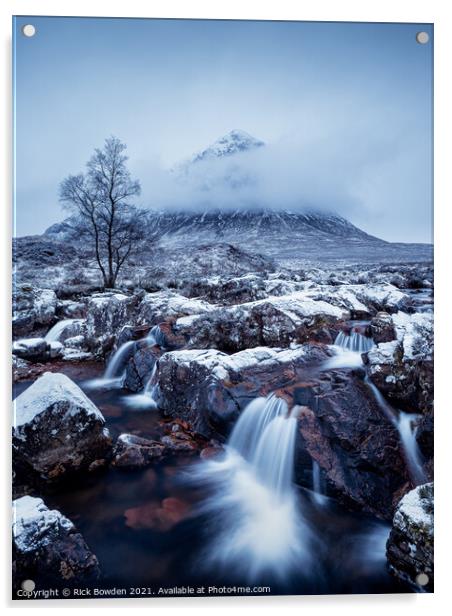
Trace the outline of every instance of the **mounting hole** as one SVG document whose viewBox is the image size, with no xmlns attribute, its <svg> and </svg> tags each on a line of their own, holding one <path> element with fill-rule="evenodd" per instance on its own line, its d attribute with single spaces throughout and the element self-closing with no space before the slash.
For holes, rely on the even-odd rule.
<svg viewBox="0 0 452 616">
<path fill-rule="evenodd" d="M 430 38 L 428 33 L 424 31 L 423 31 L 416 33 L 416 41 L 420 44 L 425 44 L 429 42 L 429 38 Z"/>
<path fill-rule="evenodd" d="M 416 576 L 416 583 L 420 586 L 426 586 L 429 582 L 429 577 L 428 575 L 424 573 L 421 573 Z"/>
<path fill-rule="evenodd" d="M 28 37 L 32 37 L 34 36 L 36 32 L 36 27 L 31 24 L 27 24 L 22 27 L 22 32 L 24 36 Z"/>
<path fill-rule="evenodd" d="M 29 579 L 22 581 L 21 586 L 22 590 L 26 591 L 27 592 L 32 592 L 35 588 L 36 585 L 34 581 Z"/>
</svg>

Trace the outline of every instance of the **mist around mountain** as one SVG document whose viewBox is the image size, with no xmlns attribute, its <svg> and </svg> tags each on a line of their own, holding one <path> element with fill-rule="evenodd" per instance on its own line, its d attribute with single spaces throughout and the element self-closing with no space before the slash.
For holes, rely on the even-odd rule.
<svg viewBox="0 0 452 616">
<path fill-rule="evenodd" d="M 309 197 L 297 199 L 296 195 L 288 199 L 289 186 L 282 184 L 280 202 L 274 202 L 273 187 L 267 198 L 262 196 L 264 184 L 271 181 L 271 175 L 263 182 L 265 174 L 259 165 L 265 169 L 267 144 L 242 130 L 234 129 L 208 146 L 172 167 L 168 174 L 177 194 L 173 202 L 164 207 L 150 206 L 146 215 L 146 236 L 166 249 L 178 249 L 188 245 L 196 247 L 222 242 L 240 246 L 275 259 L 292 260 L 330 261 L 346 259 L 372 261 L 431 259 L 430 245 L 388 243 L 361 230 L 336 211 L 336 201 L 320 202 Z M 48 228 L 44 236 L 59 241 L 72 240 L 77 241 L 74 220 L 69 219 Z M 143 251 L 148 250 L 144 241 Z M 299 162 L 300 170 L 304 166 Z"/>
</svg>

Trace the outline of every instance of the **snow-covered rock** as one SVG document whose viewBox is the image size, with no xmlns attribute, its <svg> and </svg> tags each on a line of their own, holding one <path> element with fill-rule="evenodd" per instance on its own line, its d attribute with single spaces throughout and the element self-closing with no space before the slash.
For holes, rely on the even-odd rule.
<svg viewBox="0 0 452 616">
<path fill-rule="evenodd" d="M 188 345 L 193 348 L 214 348 L 230 352 L 258 346 L 288 346 L 292 343 L 301 343 L 313 338 L 328 342 L 333 342 L 327 328 L 333 328 L 349 317 L 349 313 L 324 301 L 319 301 L 306 297 L 303 291 L 286 296 L 274 297 L 229 307 L 218 308 L 200 316 L 196 319 L 179 319 L 173 329 L 176 334 L 184 337 Z"/>
<path fill-rule="evenodd" d="M 129 296 L 119 292 L 112 292 L 108 292 L 95 294 L 88 300 L 86 326 L 88 343 L 91 349 L 96 352 L 105 353 L 111 350 L 115 343 L 116 337 L 119 332 L 125 325 L 134 324 L 136 316 L 136 310 L 140 300 L 139 295 Z"/>
<path fill-rule="evenodd" d="M 376 316 L 371 319 L 370 326 L 370 332 L 372 338 L 376 344 L 391 342 L 396 338 L 396 334 L 393 319 L 391 315 L 385 312 L 378 312 Z"/>
<path fill-rule="evenodd" d="M 12 352 L 14 356 L 32 363 L 40 362 L 41 363 L 60 358 L 64 356 L 64 347 L 59 341 L 49 341 L 43 338 L 30 338 L 28 339 L 22 339 L 18 340 L 13 343 Z"/>
<path fill-rule="evenodd" d="M 196 432 L 208 437 L 218 431 L 226 434 L 246 404 L 259 395 L 264 395 L 292 381 L 297 376 L 297 371 L 308 362 L 315 360 L 319 361 L 327 357 L 327 350 L 316 346 L 306 345 L 291 349 L 280 349 L 261 347 L 245 350 L 230 356 L 217 350 L 182 350 L 165 353 L 158 361 L 154 381 L 153 396 L 157 404 L 165 413 L 188 421 Z"/>
<path fill-rule="evenodd" d="M 306 296 L 318 300 L 322 300 L 351 312 L 352 318 L 364 318 L 375 315 L 381 311 L 392 313 L 402 310 L 410 309 L 412 302 L 410 297 L 392 285 L 388 284 L 344 284 L 340 283 L 335 285 L 325 285 L 313 286 L 304 292 Z"/>
<path fill-rule="evenodd" d="M 86 301 L 77 302 L 70 300 L 59 300 L 57 304 L 56 313 L 59 318 L 69 319 L 86 318 L 86 314 L 87 308 Z"/>
<path fill-rule="evenodd" d="M 57 342 L 64 343 L 67 339 L 84 334 L 86 323 L 84 319 L 65 319 L 57 322 L 47 333 L 45 339 L 49 342 Z"/>
<path fill-rule="evenodd" d="M 26 284 L 16 285 L 13 291 L 13 315 L 12 322 L 13 334 L 15 337 L 27 335 L 37 328 L 48 325 L 51 323 L 55 316 L 57 302 L 57 298 L 54 291 L 47 289 L 42 289 Z"/>
<path fill-rule="evenodd" d="M 80 388 L 65 375 L 56 373 L 46 373 L 15 399 L 14 407 L 13 441 L 14 461 L 18 466 L 27 467 L 43 479 L 48 480 L 54 479 L 66 473 L 86 469 L 95 461 L 104 458 L 108 451 L 111 443 L 108 431 L 105 427 L 105 421 L 100 411 L 87 397 Z"/>
<path fill-rule="evenodd" d="M 372 348 L 367 354 L 365 361 L 368 365 L 368 372 L 371 379 L 380 390 L 391 399 L 412 411 L 419 412 L 431 411 L 433 399 L 433 315 L 429 313 L 416 313 L 412 315 L 397 313 L 392 318 L 397 339 L 390 342 L 381 343 Z"/>
<path fill-rule="evenodd" d="M 387 546 L 387 556 L 391 572 L 399 578 L 410 583 L 419 590 L 433 591 L 434 577 L 433 548 L 434 540 L 434 496 L 433 483 L 428 483 L 417 487 L 405 495 L 400 502 L 394 515 L 393 524 Z"/>
<path fill-rule="evenodd" d="M 182 316 L 197 315 L 204 314 L 214 309 L 212 305 L 205 301 L 197 299 L 192 299 L 170 291 L 161 291 L 159 292 L 146 294 L 140 303 L 137 320 L 137 324 L 152 326 L 168 319 L 175 319 Z"/>
<path fill-rule="evenodd" d="M 16 570 L 16 574 L 20 580 L 31 579 L 43 585 L 47 583 L 54 585 L 59 582 L 71 585 L 76 584 L 83 584 L 96 581 L 100 576 L 99 564 L 96 557 L 90 550 L 84 540 L 71 521 L 56 510 L 50 510 L 44 503 L 42 499 L 29 496 L 24 496 L 13 501 L 13 558 Z"/>
</svg>

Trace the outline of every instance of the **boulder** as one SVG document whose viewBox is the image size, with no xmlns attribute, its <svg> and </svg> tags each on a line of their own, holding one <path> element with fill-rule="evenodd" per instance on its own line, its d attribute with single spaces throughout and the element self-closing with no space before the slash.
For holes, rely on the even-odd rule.
<svg viewBox="0 0 452 616">
<path fill-rule="evenodd" d="M 87 469 L 95 461 L 103 458 L 108 454 L 111 444 L 108 431 L 105 427 L 105 420 L 101 413 L 76 384 L 63 374 L 55 373 L 46 373 L 16 398 L 13 437 L 14 461 L 19 467 L 28 469 L 43 480 L 54 480 L 68 473 Z"/>
<path fill-rule="evenodd" d="M 433 400 L 433 315 L 429 313 L 418 313 L 411 315 L 400 313 L 393 317 L 397 340 L 379 344 L 372 348 L 364 358 L 368 366 L 368 373 L 371 379 L 378 389 L 397 405 L 409 411 L 426 413 L 432 410 Z"/>
<path fill-rule="evenodd" d="M 191 299 L 174 292 L 166 290 L 154 293 L 149 293 L 145 295 L 140 304 L 137 319 L 137 324 L 145 325 L 149 326 L 156 325 L 168 319 L 174 319 L 183 316 L 204 314 L 212 310 L 213 306 L 207 302 L 197 299 Z"/>
<path fill-rule="evenodd" d="M 328 357 L 327 351 L 322 347 L 313 345 L 305 345 L 292 349 L 279 349 L 260 347 L 229 355 L 216 350 L 184 350 L 165 353 L 158 361 L 155 376 L 154 399 L 159 407 L 168 415 L 188 421 L 195 431 L 206 437 L 221 433 L 226 435 L 244 407 L 254 398 L 293 384 L 298 379 L 300 371 L 309 363 L 322 361 Z"/>
<path fill-rule="evenodd" d="M 326 372 L 322 378 L 295 389 L 293 401 L 301 407 L 298 414 L 299 430 L 297 445 L 295 472 L 298 480 L 303 484 L 306 465 L 306 454 L 318 464 L 327 483 L 330 494 L 338 498 L 347 505 L 351 505 L 378 516 L 391 520 L 398 494 L 409 487 L 409 479 L 397 429 L 381 410 L 359 372 L 338 371 Z"/>
<path fill-rule="evenodd" d="M 56 316 L 60 318 L 67 319 L 86 319 L 87 309 L 86 301 L 82 301 L 78 302 L 70 300 L 59 300 L 57 304 L 56 311 Z"/>
<path fill-rule="evenodd" d="M 212 303 L 218 303 L 226 305 L 237 304 L 259 300 L 271 295 L 266 288 L 266 282 L 264 277 L 251 273 L 239 277 L 227 278 L 220 276 L 197 280 L 190 284 L 187 290 L 190 297 L 202 297 Z"/>
<path fill-rule="evenodd" d="M 384 343 L 393 341 L 396 337 L 395 327 L 391 315 L 385 312 L 378 312 L 376 316 L 371 319 L 370 326 L 370 330 L 371 336 L 376 344 Z"/>
<path fill-rule="evenodd" d="M 117 467 L 128 468 L 139 468 L 147 466 L 162 457 L 165 448 L 164 444 L 138 436 L 131 434 L 121 434 L 118 438 L 114 448 L 112 464 Z"/>
<path fill-rule="evenodd" d="M 86 336 L 86 321 L 83 319 L 64 319 L 57 322 L 47 333 L 45 338 L 49 342 L 55 341 L 57 342 L 64 343 L 68 338 L 72 338 L 78 336 Z"/>
<path fill-rule="evenodd" d="M 49 509 L 44 503 L 42 499 L 29 496 L 24 496 L 13 501 L 13 558 L 18 586 L 24 579 L 31 579 L 38 583 L 38 587 L 61 585 L 68 586 L 79 586 L 96 582 L 101 576 L 97 558 L 90 550 L 82 536 L 76 529 L 72 522 L 58 511 Z"/>
<path fill-rule="evenodd" d="M 135 343 L 132 355 L 128 361 L 126 366 L 125 377 L 123 383 L 123 387 L 131 391 L 136 392 L 142 391 L 146 386 L 151 376 L 154 366 L 161 353 L 160 349 L 157 345 L 151 346 L 144 340 Z"/>
<path fill-rule="evenodd" d="M 421 417 L 416 430 L 416 439 L 423 456 L 428 460 L 432 460 L 434 453 L 434 424 L 433 409 Z"/>
<path fill-rule="evenodd" d="M 47 289 L 42 289 L 26 284 L 16 285 L 13 290 L 12 307 L 13 314 L 12 321 L 13 337 L 25 336 L 29 334 L 34 330 L 44 326 L 51 324 L 55 317 L 57 303 L 57 299 L 54 291 Z"/>
<path fill-rule="evenodd" d="M 334 340 L 328 333 L 328 328 L 337 328 L 350 315 L 341 309 L 323 301 L 316 301 L 305 297 L 303 293 L 296 293 L 288 296 L 272 297 L 267 299 L 214 310 L 198 317 L 191 316 L 178 319 L 173 328 L 176 334 L 185 338 L 188 346 L 192 348 L 213 348 L 228 352 L 235 352 L 259 346 L 288 346 L 292 343 L 300 343 L 318 339 L 329 344 Z"/>
<path fill-rule="evenodd" d="M 352 318 L 357 319 L 367 318 L 376 315 L 379 311 L 384 311 L 388 313 L 395 313 L 401 310 L 412 310 L 412 301 L 409 295 L 401 291 L 391 284 L 344 284 L 341 282 L 335 285 L 331 285 L 331 279 L 329 285 L 315 285 L 303 292 L 305 296 L 317 300 L 325 301 L 333 305 L 349 311 Z"/>
<path fill-rule="evenodd" d="M 86 320 L 87 338 L 90 349 L 101 354 L 106 354 L 113 348 L 118 334 L 124 326 L 132 324 L 133 326 L 136 316 L 136 312 L 140 299 L 139 295 L 130 296 L 117 292 L 106 292 L 93 295 L 89 300 L 87 308 L 88 315 Z"/>
<path fill-rule="evenodd" d="M 398 578 L 411 584 L 416 590 L 433 591 L 434 575 L 433 549 L 434 545 L 434 496 L 433 483 L 428 483 L 417 487 L 404 496 L 400 502 L 394 515 L 392 527 L 387 546 L 387 555 L 390 571 Z"/>
<path fill-rule="evenodd" d="M 149 466 L 164 457 L 169 457 L 180 455 L 188 455 L 197 454 L 208 445 L 216 445 L 212 440 L 209 444 L 206 439 L 193 431 L 192 426 L 185 421 L 177 419 L 172 422 L 163 424 L 164 433 L 158 441 L 131 434 L 121 434 L 118 438 L 114 448 L 112 464 L 117 467 L 133 469 Z"/>
<path fill-rule="evenodd" d="M 32 362 L 43 362 L 48 361 L 51 357 L 51 345 L 43 338 L 30 338 L 26 339 L 22 339 L 18 340 L 13 343 L 12 353 L 21 359 Z"/>
</svg>

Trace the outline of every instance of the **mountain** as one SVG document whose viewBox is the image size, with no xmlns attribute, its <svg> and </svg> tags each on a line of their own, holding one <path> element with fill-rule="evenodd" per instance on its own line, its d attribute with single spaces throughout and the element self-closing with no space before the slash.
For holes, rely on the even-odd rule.
<svg viewBox="0 0 452 616">
<path fill-rule="evenodd" d="M 192 164 L 201 161 L 210 160 L 248 151 L 265 146 L 264 142 L 253 137 L 249 134 L 241 130 L 235 129 L 218 139 L 212 144 L 205 149 L 193 155 L 189 161 Z"/>
<path fill-rule="evenodd" d="M 150 210 L 147 215 L 147 233 L 150 239 L 158 239 L 161 247 L 171 250 L 220 243 L 227 243 L 277 259 L 289 259 L 319 261 L 348 260 L 389 260 L 430 258 L 431 248 L 426 245 L 391 244 L 366 233 L 341 216 L 333 212 L 310 210 L 293 211 L 286 209 L 264 207 L 255 202 L 244 204 L 240 199 L 241 192 L 236 189 L 251 181 L 241 170 L 241 154 L 265 147 L 264 142 L 241 130 L 231 131 L 172 170 L 176 182 L 192 182 L 194 176 L 200 184 L 203 206 L 191 204 L 185 208 L 167 209 L 162 211 Z M 220 208 L 215 203 L 215 192 L 211 190 L 214 183 L 227 185 L 232 195 L 237 194 L 237 207 Z M 44 234 L 58 240 L 71 239 L 71 219 L 51 226 Z M 216 165 L 221 170 L 217 174 Z M 226 169 L 222 161 L 227 162 Z"/>
</svg>

